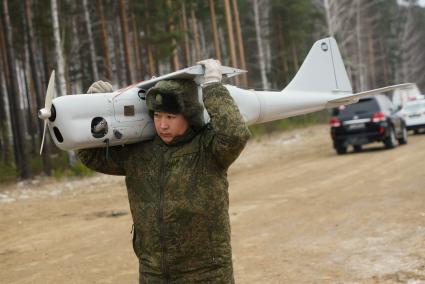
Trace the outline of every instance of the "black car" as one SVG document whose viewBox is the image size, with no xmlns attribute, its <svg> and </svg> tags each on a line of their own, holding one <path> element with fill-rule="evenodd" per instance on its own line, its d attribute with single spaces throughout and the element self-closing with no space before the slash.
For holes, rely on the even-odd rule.
<svg viewBox="0 0 425 284">
<path fill-rule="evenodd" d="M 331 129 L 331 134 L 334 148 L 338 154 L 343 154 L 347 152 L 347 147 L 351 145 L 356 152 L 361 150 L 364 144 L 375 142 L 383 142 L 386 148 L 394 148 L 397 143 L 397 139 L 399 144 L 407 144 L 407 135 L 406 124 L 403 118 L 397 112 L 398 110 L 385 95 L 378 95 L 360 99 L 358 103 L 348 105 L 333 109 L 333 116 L 330 121 Z"/>
</svg>

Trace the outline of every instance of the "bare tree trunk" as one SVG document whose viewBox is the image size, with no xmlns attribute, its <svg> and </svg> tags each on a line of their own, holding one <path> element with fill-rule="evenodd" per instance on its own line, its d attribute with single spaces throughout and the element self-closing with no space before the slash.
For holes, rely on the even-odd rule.
<svg viewBox="0 0 425 284">
<path fill-rule="evenodd" d="M 215 56 L 220 62 L 221 60 L 221 52 L 219 42 L 219 38 L 217 29 L 217 25 L 215 9 L 215 4 L 214 0 L 209 0 L 210 13 L 211 17 L 211 21 L 213 37 L 214 45 Z"/>
<path fill-rule="evenodd" d="M 8 4 L 8 0 L 3 0 L 3 24 L 5 31 L 5 40 L 8 60 L 7 60 L 9 71 L 9 81 L 11 85 L 10 92 L 8 92 L 10 108 L 10 115 L 12 122 L 12 127 L 14 134 L 14 142 L 16 146 L 15 159 L 20 178 L 25 179 L 29 178 L 31 174 L 28 165 L 28 158 L 25 145 L 25 141 L 26 141 L 23 128 L 24 123 L 23 122 L 22 112 L 20 108 L 19 90 L 15 63 L 15 55 L 13 46 L 12 31 L 12 27 L 10 22 Z"/>
<path fill-rule="evenodd" d="M 44 39 L 44 41 L 40 46 L 42 50 L 41 49 L 42 54 L 41 59 L 42 65 L 41 63 L 42 68 L 42 72 L 44 80 L 42 81 L 44 82 L 43 86 L 47 86 L 48 82 L 48 79 L 50 75 L 49 72 L 49 50 L 48 50 L 50 47 L 48 43 L 49 41 L 46 39 Z M 58 76 L 56 76 L 56 83 L 58 80 Z M 59 87 L 56 87 L 56 91 Z"/>
<path fill-rule="evenodd" d="M 291 44 L 292 55 L 293 59 L 294 71 L 295 74 L 298 71 L 299 67 L 299 61 L 298 56 L 297 49 L 293 41 Z"/>
<path fill-rule="evenodd" d="M 196 62 L 202 59 L 201 56 L 201 51 L 199 35 L 198 29 L 198 25 L 196 17 L 194 8 L 192 6 L 191 9 L 191 15 L 192 33 L 194 38 L 194 42 L 195 48 L 194 47 L 195 54 L 194 52 L 195 58 L 193 58 L 192 62 Z"/>
<path fill-rule="evenodd" d="M 58 92 L 59 92 L 59 96 L 66 95 L 66 87 L 64 67 L 65 66 L 64 62 L 64 58 L 59 28 L 58 13 L 57 3 L 56 0 L 51 0 L 52 20 L 53 29 L 54 35 L 55 48 L 55 52 L 57 63 L 57 70 L 58 70 L 57 74 L 59 82 L 59 88 L 57 88 Z"/>
<path fill-rule="evenodd" d="M 184 35 L 183 44 L 183 52 L 186 66 L 192 65 L 191 64 L 190 53 L 188 32 L 188 25 L 186 12 L 186 8 L 185 1 L 182 1 L 181 4 L 182 17 L 181 19 L 182 27 Z"/>
<path fill-rule="evenodd" d="M 154 76 L 157 75 L 157 69 L 153 54 L 153 48 L 151 44 L 150 43 L 146 43 L 147 47 L 146 46 L 147 50 L 148 64 L 150 72 L 150 76 Z"/>
<path fill-rule="evenodd" d="M 87 0 L 83 0 L 83 5 L 85 20 L 86 28 L 88 36 L 89 45 L 90 51 L 90 56 L 92 68 L 93 76 L 93 80 L 98 82 L 99 78 L 99 74 L 97 64 L 97 58 L 94 43 L 94 39 L 92 33 L 92 24 L 88 5 Z"/>
<path fill-rule="evenodd" d="M 198 24 L 199 35 L 201 51 L 201 57 L 202 59 L 207 57 L 208 55 L 206 45 L 206 39 L 204 30 L 204 26 L 202 21 L 199 21 Z"/>
<path fill-rule="evenodd" d="M 36 48 L 35 43 L 34 31 L 32 23 L 32 17 L 31 0 L 25 0 L 24 5 L 26 24 L 27 38 L 29 51 L 30 69 L 31 74 L 35 92 L 36 109 L 40 109 L 44 107 L 43 102 L 44 93 L 41 84 L 42 80 L 39 75 L 41 73 L 37 67 L 39 66 L 36 61 L 35 54 L 39 53 Z M 47 175 L 51 175 L 51 171 L 52 167 L 50 158 L 51 148 L 50 140 L 45 138 L 44 149 L 42 153 L 43 172 Z M 39 145 L 41 145 L 42 134 L 43 130 L 43 124 L 42 120 L 37 119 L 37 124 L 39 136 Z"/>
<path fill-rule="evenodd" d="M 157 75 L 157 70 L 153 54 L 152 45 L 148 40 L 144 40 L 145 47 L 147 56 L 148 66 L 148 71 L 150 76 L 153 76 Z M 145 21 L 144 26 L 143 24 L 145 39 L 149 39 L 151 35 L 151 28 L 150 24 L 152 24 L 148 21 Z M 145 19 L 149 19 L 149 14 L 146 8 L 144 11 L 144 17 Z M 144 6 L 149 8 L 149 4 L 147 0 L 144 0 Z"/>
<path fill-rule="evenodd" d="M 6 165 L 10 165 L 11 161 L 10 160 L 9 148 L 10 146 L 9 141 L 9 137 L 8 121 L 6 105 L 6 92 L 7 88 L 5 84 L 3 66 L 5 66 L 1 52 L 0 55 L 0 136 L 1 143 L 0 147 L 1 159 Z M 3 28 L 0 22 L 0 48 L 3 48 L 4 44 L 3 43 Z"/>
<path fill-rule="evenodd" d="M 421 90 L 425 90 L 425 63 L 425 52 L 423 47 L 425 42 L 425 33 L 423 28 L 424 24 L 423 8 L 420 8 L 412 2 L 409 2 L 409 6 L 405 8 L 406 19 L 403 24 L 403 30 L 401 36 L 401 57 L 402 55 L 401 64 L 402 67 L 400 71 L 398 65 L 396 71 L 397 72 L 402 74 L 398 74 L 398 78 L 408 82 L 415 82 Z M 384 50 L 387 50 L 386 46 L 384 44 Z"/>
<path fill-rule="evenodd" d="M 41 100 L 43 92 L 43 87 L 42 89 L 40 82 L 42 81 L 38 77 L 39 72 L 37 68 L 37 64 L 35 58 L 35 56 L 38 52 L 36 48 L 35 43 L 34 31 L 32 23 L 32 19 L 31 0 L 24 0 L 24 7 L 26 23 L 27 38 L 28 42 L 28 46 L 30 50 L 29 55 L 30 62 L 30 66 L 32 77 L 35 87 L 36 98 L 37 104 L 37 109 L 40 109 L 42 105 L 42 100 Z M 41 134 L 42 124 L 40 119 L 39 128 Z"/>
<path fill-rule="evenodd" d="M 333 22 L 331 16 L 331 11 L 330 7 L 329 0 L 324 0 L 324 6 L 325 10 L 326 18 L 328 29 L 329 36 L 334 36 L 334 31 Z"/>
<path fill-rule="evenodd" d="M 3 86 L 1 86 L 0 93 L 0 145 L 1 160 L 5 165 L 10 165 L 10 160 L 9 147 L 10 147 L 8 134 L 9 134 L 7 122 L 7 118 L 5 104 L 5 99 L 4 99 L 6 95 L 3 91 Z M 3 84 L 3 74 L 0 74 L 0 84 Z"/>
<path fill-rule="evenodd" d="M 228 53 L 226 44 L 225 33 L 222 27 L 219 26 L 218 28 L 219 40 L 220 46 L 222 53 L 222 65 L 223 63 L 226 65 L 230 65 Z"/>
<path fill-rule="evenodd" d="M 229 0 L 224 0 L 224 6 L 226 22 L 227 30 L 228 41 L 230 54 L 230 62 L 232 67 L 237 67 L 236 49 L 235 46 L 234 36 L 232 20 L 231 11 Z"/>
<path fill-rule="evenodd" d="M 240 68 L 246 70 L 246 64 L 244 46 L 241 28 L 239 13 L 238 9 L 237 0 L 232 0 L 235 23 L 237 39 L 238 46 L 239 52 L 239 58 Z M 248 84 L 248 80 L 246 72 L 244 75 L 243 73 L 241 77 L 242 85 L 246 88 Z"/>
<path fill-rule="evenodd" d="M 66 95 L 66 85 L 64 67 L 65 63 L 63 52 L 59 28 L 58 13 L 58 9 L 56 0 L 51 0 L 52 19 L 54 36 L 55 47 L 55 51 L 57 63 L 58 74 L 59 84 L 59 89 L 59 96 Z M 76 161 L 75 154 L 73 151 L 68 151 L 68 157 L 69 165 L 71 166 L 75 165 Z"/>
<path fill-rule="evenodd" d="M 358 58 L 359 76 L 359 82 L 360 90 L 358 91 L 363 91 L 367 89 L 365 78 L 365 71 L 366 67 L 363 62 L 362 48 L 361 27 L 361 10 L 360 1 L 357 1 L 356 20 L 356 25 L 357 45 Z"/>
<path fill-rule="evenodd" d="M 180 68 L 179 60 L 178 55 L 177 42 L 174 36 L 172 36 L 171 41 L 172 52 L 171 57 L 171 67 L 173 71 L 179 70 Z M 172 4 L 170 0 L 167 0 L 167 8 L 170 12 L 169 14 L 170 16 L 168 20 L 168 25 L 169 31 L 172 35 L 175 29 L 174 22 L 174 16 L 175 12 L 174 12 Z"/>
<path fill-rule="evenodd" d="M 129 85 L 131 84 L 133 79 L 132 80 L 131 68 L 130 51 L 128 39 L 129 39 L 127 22 L 126 9 L 124 0 L 119 0 L 120 18 L 121 25 L 122 29 L 122 38 L 124 46 L 125 64 L 126 76 L 127 84 Z"/>
<path fill-rule="evenodd" d="M 30 87 L 28 80 L 31 76 L 29 75 L 30 71 L 28 67 L 29 58 L 28 51 L 28 43 L 29 42 L 25 41 L 25 45 L 26 47 L 24 51 L 25 55 L 23 59 L 22 66 L 21 78 L 23 79 L 23 84 L 25 88 L 25 98 L 27 106 L 26 129 L 31 138 L 31 144 L 30 151 L 27 152 L 31 155 L 35 156 L 37 152 L 36 138 L 37 130 L 37 123 L 35 119 L 38 116 L 35 112 L 36 108 L 35 97 L 34 91 L 33 93 L 34 88 Z"/>
<path fill-rule="evenodd" d="M 368 66 L 369 64 L 368 70 L 371 70 L 369 71 L 371 86 L 369 87 L 373 88 L 375 88 L 377 87 L 376 80 L 376 76 L 374 67 L 375 61 L 373 44 L 372 33 L 372 29 L 369 29 L 368 32 L 368 39 L 367 37 L 368 45 Z"/>
<path fill-rule="evenodd" d="M 122 39 L 121 40 L 122 35 L 121 26 L 116 24 L 112 24 L 114 25 L 111 25 L 113 38 L 113 43 L 114 49 L 113 47 L 114 54 L 113 61 L 115 73 L 117 77 L 117 81 L 119 86 L 121 87 L 125 85 L 127 81 L 125 71 L 123 71 L 125 68 L 125 62 L 123 54 Z"/>
<path fill-rule="evenodd" d="M 260 17 L 259 12 L 259 5 L 258 0 L 253 0 L 254 19 L 255 23 L 256 38 L 258 51 L 258 58 L 260 70 L 262 84 L 262 88 L 266 90 L 269 89 L 269 86 L 267 78 L 266 69 L 266 61 L 263 46 L 263 41 L 261 35 Z"/>
<path fill-rule="evenodd" d="M 381 36 L 379 39 L 379 45 L 380 53 L 384 55 L 384 59 L 382 60 L 383 64 L 382 69 L 383 67 L 383 73 L 384 85 L 387 86 L 389 85 L 389 74 L 387 60 L 387 54 L 386 50 L 384 46 L 384 41 Z"/>
<path fill-rule="evenodd" d="M 135 80 L 138 81 L 143 80 L 145 71 L 144 70 L 144 66 L 142 58 L 141 50 L 140 35 L 139 26 L 137 22 L 137 20 L 134 14 L 133 12 L 131 16 L 132 20 L 133 29 L 134 49 L 135 60 L 137 72 L 136 73 L 138 78 Z"/>
<path fill-rule="evenodd" d="M 81 58 L 79 50 L 80 50 L 81 35 L 78 29 L 79 25 L 78 24 L 78 19 L 75 17 L 73 17 L 71 25 L 72 25 L 72 29 L 71 52 L 70 56 L 73 60 L 71 67 L 70 65 L 71 70 L 75 77 L 71 86 L 71 93 L 77 94 L 87 91 L 83 90 L 83 86 L 82 77 L 83 77 L 82 70 Z M 71 2 L 74 3 L 76 2 Z"/>
<path fill-rule="evenodd" d="M 110 59 L 109 55 L 108 40 L 108 36 L 105 19 L 103 7 L 103 1 L 101 0 L 97 0 L 97 5 L 96 5 L 98 17 L 99 17 L 101 28 L 101 40 L 103 51 L 104 67 L 106 75 L 106 79 L 109 81 L 113 80 L 112 79 L 112 73 Z"/>
<path fill-rule="evenodd" d="M 288 83 L 288 76 L 289 70 L 287 57 L 286 52 L 285 41 L 283 36 L 283 32 L 282 21 L 280 16 L 279 14 L 277 21 L 278 21 L 277 28 L 278 29 L 277 33 L 278 39 L 278 44 L 280 52 L 280 55 L 283 72 L 285 75 L 284 83 Z"/>
</svg>

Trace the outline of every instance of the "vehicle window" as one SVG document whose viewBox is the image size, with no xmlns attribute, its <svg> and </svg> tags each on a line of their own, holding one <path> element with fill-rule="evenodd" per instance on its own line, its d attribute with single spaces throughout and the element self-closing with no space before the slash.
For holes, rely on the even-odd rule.
<svg viewBox="0 0 425 284">
<path fill-rule="evenodd" d="M 333 114 L 335 116 L 351 116 L 366 113 L 374 112 L 378 109 L 379 109 L 378 105 L 375 99 L 371 98 L 364 98 L 366 99 L 362 99 L 357 103 L 344 106 L 340 106 L 339 108 L 334 109 Z"/>
<path fill-rule="evenodd" d="M 418 111 L 425 108 L 425 103 L 421 103 L 423 104 L 414 104 L 405 106 L 405 109 L 408 111 Z"/>
<path fill-rule="evenodd" d="M 384 96 L 382 97 L 383 107 L 385 107 L 385 109 L 390 109 L 394 110 L 395 109 L 392 103 L 388 97 Z"/>
</svg>

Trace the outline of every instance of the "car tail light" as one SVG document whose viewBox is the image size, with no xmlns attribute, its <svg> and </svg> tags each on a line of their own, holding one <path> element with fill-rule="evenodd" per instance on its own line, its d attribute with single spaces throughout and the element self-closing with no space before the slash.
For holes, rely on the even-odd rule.
<svg viewBox="0 0 425 284">
<path fill-rule="evenodd" d="M 386 119 L 385 114 L 382 112 L 377 112 L 373 114 L 372 121 L 376 123 L 377 122 L 385 121 Z"/>
<path fill-rule="evenodd" d="M 341 123 L 339 119 L 335 117 L 332 117 L 330 121 L 329 122 L 330 126 L 333 127 L 337 127 L 341 126 Z"/>
<path fill-rule="evenodd" d="M 379 133 L 384 134 L 385 130 L 385 128 L 381 126 L 379 129 Z"/>
</svg>

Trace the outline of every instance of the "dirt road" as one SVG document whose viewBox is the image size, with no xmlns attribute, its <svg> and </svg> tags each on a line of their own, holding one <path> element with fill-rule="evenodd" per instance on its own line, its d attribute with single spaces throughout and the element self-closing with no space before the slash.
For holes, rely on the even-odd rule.
<svg viewBox="0 0 425 284">
<path fill-rule="evenodd" d="M 331 147 L 327 125 L 310 128 L 272 136 L 250 143 L 230 172 L 231 219 L 236 283 L 425 283 L 425 135 L 410 135 L 408 145 L 385 151 L 380 144 L 373 144 L 360 153 L 351 153 L 338 157 Z M 131 221 L 123 178 L 98 175 L 91 178 L 61 182 L 45 180 L 0 189 L 0 283 L 137 283 L 137 263 L 131 247 Z"/>
</svg>

